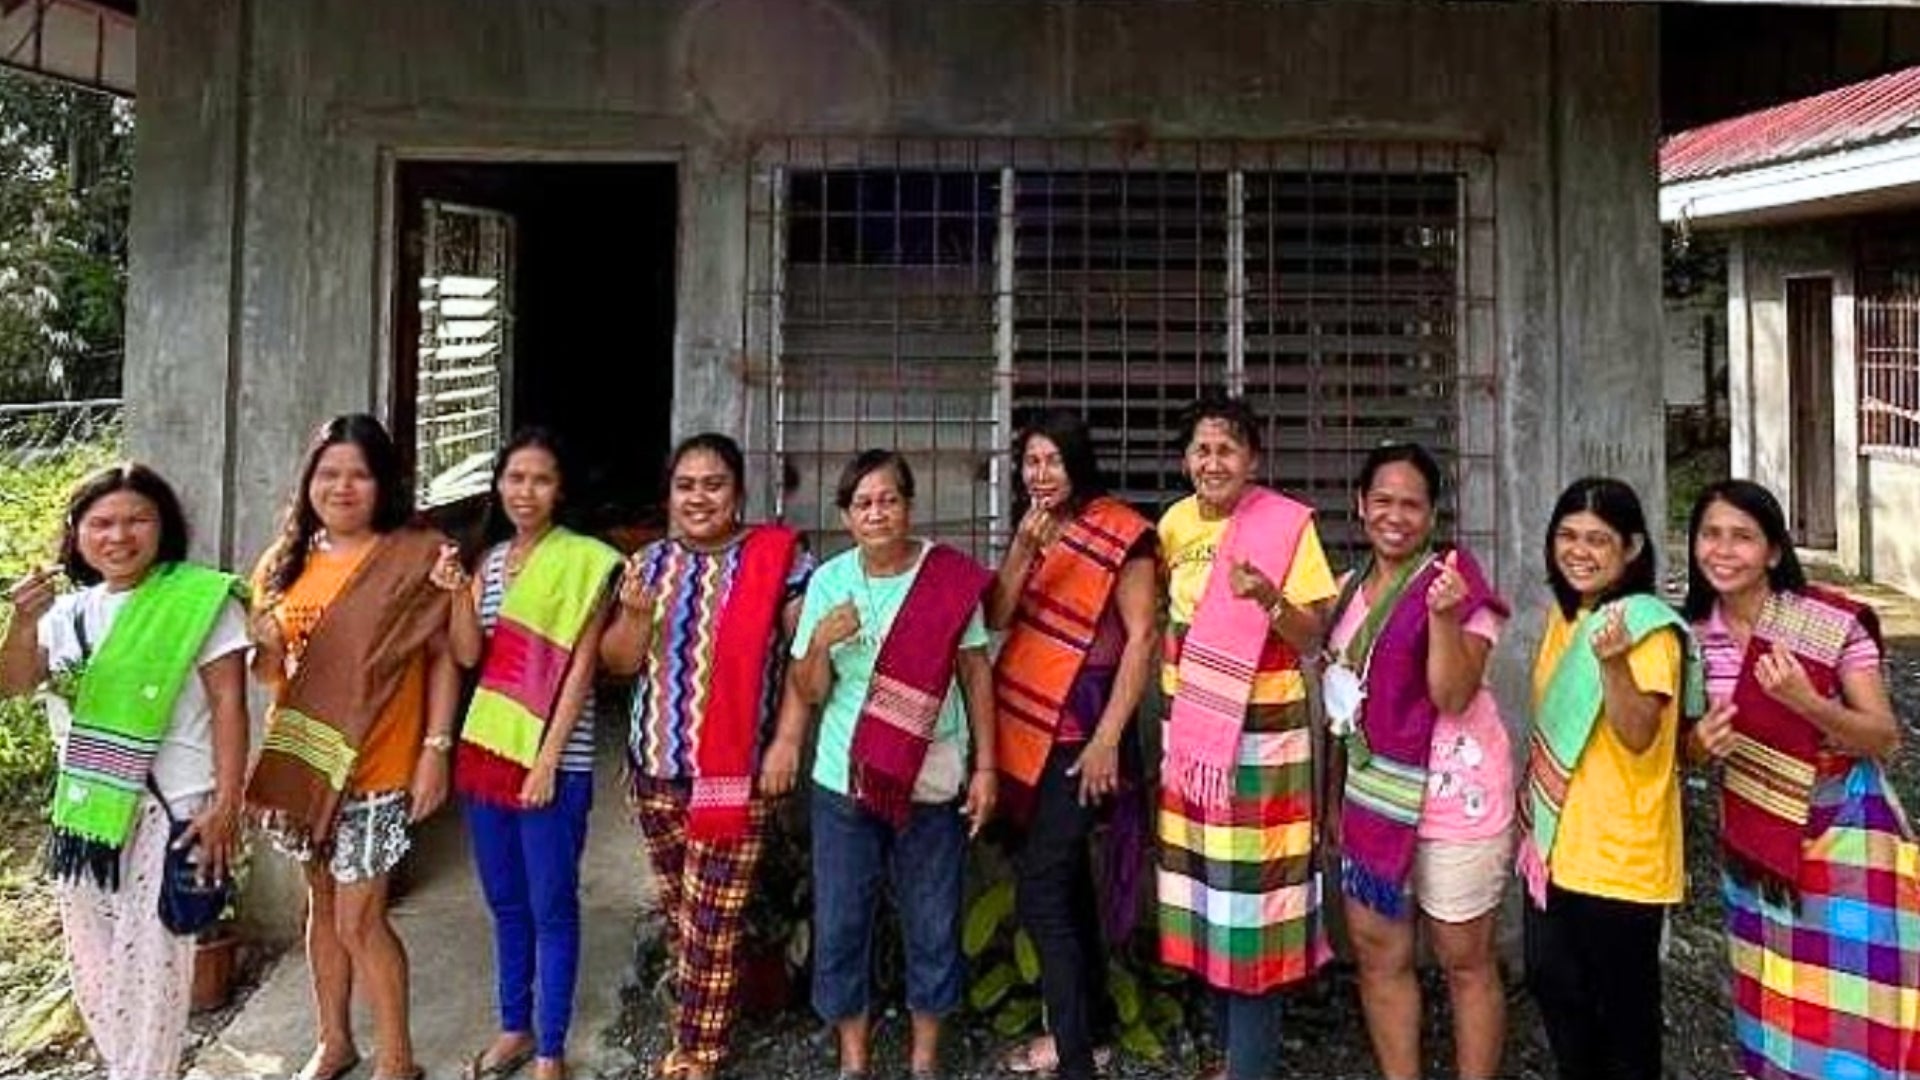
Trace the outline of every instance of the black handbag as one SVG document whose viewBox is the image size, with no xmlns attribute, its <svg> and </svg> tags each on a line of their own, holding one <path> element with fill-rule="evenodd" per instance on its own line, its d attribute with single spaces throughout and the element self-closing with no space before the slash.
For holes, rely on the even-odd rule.
<svg viewBox="0 0 1920 1080">
<path fill-rule="evenodd" d="M 177 936 L 193 936 L 216 923 L 232 898 L 232 880 L 224 876 L 217 882 L 202 880 L 199 867 L 194 857 L 199 847 L 198 838 L 191 847 L 180 848 L 175 845 L 191 826 L 191 821 L 175 818 L 166 800 L 149 775 L 146 786 L 160 804 L 169 821 L 169 838 L 158 901 L 158 913 L 164 927 Z"/>
</svg>

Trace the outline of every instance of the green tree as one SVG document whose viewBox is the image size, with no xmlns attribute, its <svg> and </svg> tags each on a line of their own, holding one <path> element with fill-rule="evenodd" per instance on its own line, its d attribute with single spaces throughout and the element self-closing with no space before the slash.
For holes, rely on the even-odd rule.
<svg viewBox="0 0 1920 1080">
<path fill-rule="evenodd" d="M 123 342 L 128 217 L 132 174 L 132 105 L 105 95 L 12 73 L 0 73 L 0 400 L 114 396 L 118 393 Z"/>
</svg>

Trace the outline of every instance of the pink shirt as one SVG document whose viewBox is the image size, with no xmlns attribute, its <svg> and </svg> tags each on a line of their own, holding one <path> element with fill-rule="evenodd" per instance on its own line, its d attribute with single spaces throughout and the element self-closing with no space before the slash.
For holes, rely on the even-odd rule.
<svg viewBox="0 0 1920 1080">
<path fill-rule="evenodd" d="M 1484 686 L 1461 713 L 1439 716 L 1430 746 L 1428 785 L 1418 832 L 1421 838 L 1440 840 L 1482 840 L 1502 835 L 1511 825 L 1515 810 L 1514 775 L 1509 736 L 1491 691 Z M 1370 608 L 1364 590 L 1359 590 L 1330 635 L 1330 643 L 1337 651 L 1351 641 L 1367 617 Z M 1464 623 L 1464 631 L 1496 645 L 1507 620 L 1484 607 Z"/>
</svg>

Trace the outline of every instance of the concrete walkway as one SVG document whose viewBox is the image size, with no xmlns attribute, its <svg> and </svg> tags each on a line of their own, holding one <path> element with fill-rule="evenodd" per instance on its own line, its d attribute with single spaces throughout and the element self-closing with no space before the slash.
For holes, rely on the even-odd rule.
<svg viewBox="0 0 1920 1080">
<path fill-rule="evenodd" d="M 450 807 L 429 824 L 410 858 L 412 888 L 395 908 L 395 922 L 408 948 L 412 966 L 412 1029 L 417 1059 L 432 1080 L 459 1077 L 465 1065 L 496 1031 L 491 923 L 472 868 L 458 814 Z M 620 790 L 617 748 L 603 745 L 583 875 L 583 946 L 576 1011 L 567 1055 L 575 1077 L 619 1074 L 632 1065 L 621 1050 L 606 1045 L 603 1035 L 620 1016 L 620 989 L 629 978 L 635 945 L 635 917 L 642 899 L 651 895 L 646 864 Z M 279 961 L 231 1023 L 198 1056 L 188 1075 L 191 1080 L 232 1080 L 290 1076 L 312 1051 L 308 968 L 298 947 Z M 370 1018 L 357 1007 L 356 1033 L 366 1063 L 349 1075 L 355 1080 L 371 1077 L 373 1045 Z"/>
</svg>

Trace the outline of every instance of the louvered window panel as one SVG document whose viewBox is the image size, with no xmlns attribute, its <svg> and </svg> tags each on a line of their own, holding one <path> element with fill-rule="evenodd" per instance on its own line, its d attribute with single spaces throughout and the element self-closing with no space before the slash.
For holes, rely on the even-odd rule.
<svg viewBox="0 0 1920 1080">
<path fill-rule="evenodd" d="M 487 493 L 493 458 L 505 439 L 511 354 L 511 268 L 514 229 L 512 217 L 497 212 L 429 201 L 424 206 L 423 274 L 420 281 L 420 336 L 416 353 L 416 503 L 422 508 L 439 507 Z"/>
<path fill-rule="evenodd" d="M 1151 513 L 1183 488 L 1179 449 L 1171 438 L 1183 409 L 1205 390 L 1224 391 L 1228 378 L 1228 180 L 1219 172 L 1111 170 L 1015 174 L 1013 408 L 1015 415 L 1060 406 L 1086 415 L 1099 457 L 1117 494 Z"/>
<path fill-rule="evenodd" d="M 996 441 L 994 243 L 1000 184 L 997 172 L 793 171 L 786 190 L 784 279 L 781 299 L 778 439 L 790 486 L 781 503 L 787 520 L 817 533 L 820 546 L 832 551 L 848 543 L 834 499 L 841 468 L 855 453 L 875 446 L 905 453 L 917 479 L 915 531 L 987 557 L 995 512 L 988 462 Z"/>
<path fill-rule="evenodd" d="M 1469 148 L 1421 143 L 1165 143 L 1138 147 L 1050 140 L 848 140 L 763 144 L 753 165 L 759 189 L 749 216 L 748 382 L 757 389 L 742 424 L 765 481 L 765 505 L 842 543 L 831 496 L 841 463 L 860 446 L 898 446 L 923 470 L 919 517 L 925 529 L 991 557 L 1007 537 L 1013 421 L 1047 406 L 1084 414 L 1116 492 L 1151 514 L 1188 492 L 1177 436 L 1183 410 L 1202 393 L 1242 393 L 1264 420 L 1262 479 L 1315 504 L 1330 548 L 1358 546 L 1350 486 L 1362 457 L 1382 441 L 1420 440 L 1443 461 L 1454 491 L 1441 503 L 1455 536 L 1491 557 L 1497 538 L 1498 385 L 1492 159 Z"/>
<path fill-rule="evenodd" d="M 1418 441 L 1444 462 L 1453 459 L 1459 420 L 1456 314 L 1460 204 L 1459 179 L 1450 173 L 1300 170 L 1241 174 L 1245 259 L 1244 394 L 1268 425 L 1265 472 L 1270 481 L 1320 507 L 1322 540 L 1331 547 L 1355 547 L 1365 542 L 1352 515 L 1351 485 L 1366 454 L 1383 441 Z"/>
</svg>

